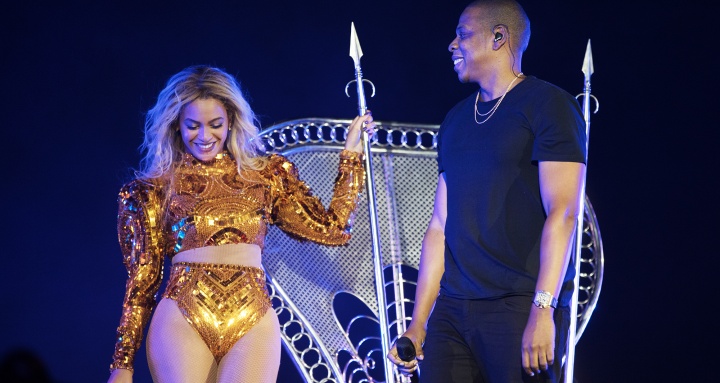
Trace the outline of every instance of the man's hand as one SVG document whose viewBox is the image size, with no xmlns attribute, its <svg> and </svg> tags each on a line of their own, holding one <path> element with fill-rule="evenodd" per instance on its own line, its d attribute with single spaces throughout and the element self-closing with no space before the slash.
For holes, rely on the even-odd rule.
<svg viewBox="0 0 720 383">
<path fill-rule="evenodd" d="M 425 357 L 422 349 L 426 333 L 425 329 L 421 328 L 413 328 L 412 323 L 407 331 L 402 336 L 409 338 L 412 342 L 415 348 L 416 358 L 408 362 L 401 360 L 398 355 L 396 346 L 394 343 L 386 357 L 393 363 L 398 366 L 398 370 L 405 376 L 412 376 L 412 373 L 416 371 L 418 367 L 418 360 L 421 360 Z"/>
<path fill-rule="evenodd" d="M 554 363 L 555 341 L 555 325 L 553 319 L 554 308 L 547 308 L 543 309 L 533 306 L 530 313 L 529 319 L 523 334 L 522 345 L 522 364 L 523 368 L 528 375 L 532 376 L 548 369 Z"/>
</svg>

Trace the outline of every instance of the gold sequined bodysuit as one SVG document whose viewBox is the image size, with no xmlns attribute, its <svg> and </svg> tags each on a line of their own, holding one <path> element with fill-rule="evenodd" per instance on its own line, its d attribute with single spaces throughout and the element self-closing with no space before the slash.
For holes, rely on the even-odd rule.
<svg viewBox="0 0 720 383">
<path fill-rule="evenodd" d="M 142 341 L 144 329 L 156 304 L 156 295 L 162 280 L 163 257 L 172 257 L 179 252 L 209 246 L 221 246 L 227 244 L 255 244 L 263 248 L 268 224 L 274 224 L 293 237 L 328 245 L 343 245 L 349 240 L 354 211 L 364 182 L 361 154 L 345 150 L 340 153 L 339 173 L 335 181 L 333 197 L 327 210 L 299 178 L 296 167 L 282 155 L 271 155 L 264 170 L 238 173 L 235 161 L 225 152 L 209 162 L 200 162 L 187 153 L 175 170 L 174 182 L 168 187 L 141 180 L 132 181 L 121 189 L 119 197 L 118 234 L 128 278 L 117 340 L 111 369 L 132 369 L 134 356 Z M 218 361 L 265 313 L 271 306 L 265 286 L 265 277 L 262 269 L 256 267 L 222 264 L 179 262 L 173 264 L 164 297 L 175 300 L 186 319 L 200 335 Z"/>
</svg>

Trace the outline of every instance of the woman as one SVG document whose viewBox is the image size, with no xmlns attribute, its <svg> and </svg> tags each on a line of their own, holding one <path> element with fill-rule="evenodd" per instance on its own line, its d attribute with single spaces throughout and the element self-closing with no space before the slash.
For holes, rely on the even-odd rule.
<svg viewBox="0 0 720 383">
<path fill-rule="evenodd" d="M 122 187 L 119 196 L 118 233 L 128 277 L 122 313 L 110 378 L 110 382 L 131 382 L 134 355 L 142 341 L 144 329 L 154 307 L 146 345 L 151 374 L 155 382 L 276 382 L 280 358 L 280 333 L 278 320 L 267 294 L 261 263 L 261 255 L 268 224 L 274 224 L 293 237 L 330 245 L 344 245 L 350 238 L 349 230 L 359 194 L 364 184 L 362 160 L 361 128 L 373 135 L 375 124 L 370 113 L 355 118 L 349 128 L 345 149 L 340 154 L 339 173 L 335 181 L 334 194 L 327 211 L 298 177 L 296 166 L 281 155 L 263 156 L 254 115 L 234 78 L 215 67 L 197 66 L 185 69 L 171 78 L 147 116 L 142 150 L 146 153 L 136 179 Z M 172 264 L 168 284 L 156 308 L 155 296 L 162 281 L 162 267 L 165 254 L 170 257 Z"/>
</svg>

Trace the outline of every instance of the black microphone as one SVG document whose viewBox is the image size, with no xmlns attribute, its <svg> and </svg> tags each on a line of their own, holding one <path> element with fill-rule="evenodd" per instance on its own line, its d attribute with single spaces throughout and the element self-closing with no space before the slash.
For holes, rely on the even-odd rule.
<svg viewBox="0 0 720 383">
<path fill-rule="evenodd" d="M 416 351 L 414 346 L 412 342 L 409 338 L 403 336 L 396 340 L 396 348 L 398 356 L 400 359 L 407 362 L 413 360 L 416 356 Z"/>
</svg>

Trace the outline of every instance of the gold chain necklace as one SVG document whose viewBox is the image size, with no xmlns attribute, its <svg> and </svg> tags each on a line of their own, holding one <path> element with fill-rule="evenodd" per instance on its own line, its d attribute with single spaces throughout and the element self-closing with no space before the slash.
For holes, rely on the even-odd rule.
<svg viewBox="0 0 720 383">
<path fill-rule="evenodd" d="M 501 97 L 495 105 L 491 109 L 491 110 L 485 113 L 479 113 L 477 109 L 477 105 L 479 100 L 480 90 L 478 91 L 475 102 L 475 111 L 474 116 L 476 124 L 483 124 L 489 120 L 497 109 L 510 89 L 517 79 L 524 75 L 521 71 L 510 83 L 505 91 Z M 478 121 L 477 118 L 478 114 L 481 118 L 487 116 L 483 121 Z"/>
</svg>

